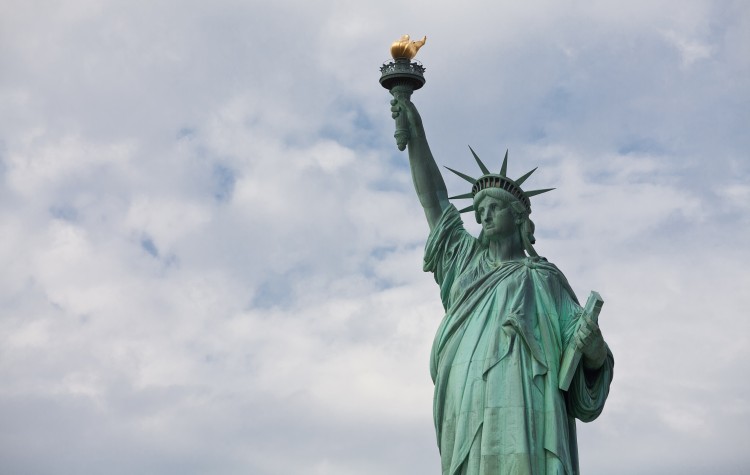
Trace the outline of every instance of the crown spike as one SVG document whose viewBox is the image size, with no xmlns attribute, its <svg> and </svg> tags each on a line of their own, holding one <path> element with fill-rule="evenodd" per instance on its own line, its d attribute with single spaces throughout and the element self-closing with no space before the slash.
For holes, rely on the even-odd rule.
<svg viewBox="0 0 750 475">
<path fill-rule="evenodd" d="M 536 167 L 516 180 L 507 177 L 508 159 L 509 152 L 507 148 L 502 163 L 501 171 L 498 174 L 488 173 L 488 169 L 480 159 L 473 149 L 469 146 L 471 152 L 484 175 L 477 179 L 453 169 L 449 167 L 444 167 L 448 170 L 472 184 L 472 192 L 449 197 L 450 200 L 459 199 L 470 199 L 475 197 L 480 191 L 492 188 L 496 188 L 504 190 L 514 196 L 525 208 L 530 214 L 530 197 L 531 197 L 554 190 L 553 188 L 525 191 L 520 187 L 537 169 Z M 474 206 L 472 205 L 458 211 L 462 213 L 475 210 Z M 534 252 L 532 247 L 530 252 Z"/>
<path fill-rule="evenodd" d="M 489 170 L 485 165 L 480 159 L 473 149 L 469 146 L 470 150 L 473 155 L 483 174 L 484 175 L 488 175 L 492 173 Z"/>
<path fill-rule="evenodd" d="M 550 189 L 545 189 L 526 191 L 525 194 L 528 197 L 530 197 L 544 193 L 554 190 L 556 188 L 548 188 Z"/>
<path fill-rule="evenodd" d="M 460 177 L 464 179 L 473 185 L 476 181 L 476 179 L 457 171 L 452 169 L 451 168 L 446 166 L 445 168 L 449 170 Z"/>
<path fill-rule="evenodd" d="M 520 186 L 531 174 L 535 172 L 538 167 L 536 167 L 521 177 L 515 180 L 516 184 Z"/>
<path fill-rule="evenodd" d="M 500 173 L 499 172 L 500 176 L 506 177 L 507 170 L 508 150 L 507 148 L 506 151 L 503 161 Z"/>
</svg>

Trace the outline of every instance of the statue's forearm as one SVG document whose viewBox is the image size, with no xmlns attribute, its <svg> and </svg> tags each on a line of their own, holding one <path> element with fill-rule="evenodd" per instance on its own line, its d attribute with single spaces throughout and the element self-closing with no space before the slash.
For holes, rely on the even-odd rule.
<svg viewBox="0 0 750 475">
<path fill-rule="evenodd" d="M 395 86 L 390 90 L 395 99 L 391 101 L 393 116 L 397 124 L 396 136 L 398 144 L 400 139 L 406 142 L 414 186 L 431 230 L 436 225 L 449 203 L 445 183 L 431 152 L 422 123 L 421 117 L 415 106 L 410 101 L 411 90 L 402 86 Z"/>
<path fill-rule="evenodd" d="M 408 143 L 408 152 L 413 181 L 417 195 L 424 210 L 430 229 L 436 225 L 441 216 L 443 211 L 448 205 L 447 189 L 439 169 L 433 157 L 421 125 L 413 134 Z"/>
</svg>

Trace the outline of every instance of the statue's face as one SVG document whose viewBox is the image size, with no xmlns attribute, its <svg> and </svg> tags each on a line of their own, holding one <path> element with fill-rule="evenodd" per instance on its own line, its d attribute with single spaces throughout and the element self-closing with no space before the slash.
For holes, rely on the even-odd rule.
<svg viewBox="0 0 750 475">
<path fill-rule="evenodd" d="M 477 209 L 485 237 L 492 239 L 502 239 L 511 236 L 516 230 L 514 217 L 509 203 L 500 199 L 488 196 L 481 200 Z"/>
</svg>

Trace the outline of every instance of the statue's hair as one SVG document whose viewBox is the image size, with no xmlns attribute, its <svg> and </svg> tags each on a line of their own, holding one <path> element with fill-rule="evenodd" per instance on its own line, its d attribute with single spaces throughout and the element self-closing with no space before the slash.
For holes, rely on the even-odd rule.
<svg viewBox="0 0 750 475">
<path fill-rule="evenodd" d="M 514 218 L 515 223 L 520 235 L 522 245 L 530 255 L 534 256 L 537 254 L 530 245 L 536 243 L 534 235 L 535 226 L 529 215 L 527 208 L 514 196 L 510 193 L 500 188 L 487 188 L 478 192 L 474 197 L 474 201 L 475 217 L 477 222 L 481 224 L 481 218 L 478 211 L 479 203 L 487 196 L 498 199 L 508 203 Z M 486 246 L 488 242 L 482 230 L 479 237 L 480 244 Z"/>
</svg>

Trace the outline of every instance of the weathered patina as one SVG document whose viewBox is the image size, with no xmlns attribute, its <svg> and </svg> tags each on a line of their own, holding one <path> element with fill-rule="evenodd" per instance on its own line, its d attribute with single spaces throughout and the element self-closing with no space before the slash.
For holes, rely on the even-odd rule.
<svg viewBox="0 0 750 475">
<path fill-rule="evenodd" d="M 425 247 L 424 270 L 434 274 L 446 312 L 434 338 L 430 369 L 435 388 L 433 405 L 435 426 L 444 475 L 553 474 L 579 474 L 575 418 L 588 423 L 602 412 L 613 376 L 614 359 L 601 334 L 596 317 L 603 301 L 594 291 L 584 310 L 560 269 L 536 253 L 530 198 L 550 189 L 524 191 L 521 187 L 534 170 L 514 180 L 507 176 L 508 160 L 507 152 L 499 173 L 492 173 L 472 150 L 483 175 L 477 178 L 452 170 L 472 184 L 471 192 L 454 197 L 472 199 L 472 204 L 460 211 L 471 211 L 483 228 L 478 238 L 465 231 L 458 209 L 450 203 L 445 183 L 431 152 L 419 113 L 410 98 L 413 87 L 399 83 L 392 88 L 391 112 L 402 132 L 396 134 L 399 147 L 407 145 L 414 186 L 431 230 Z"/>
</svg>

